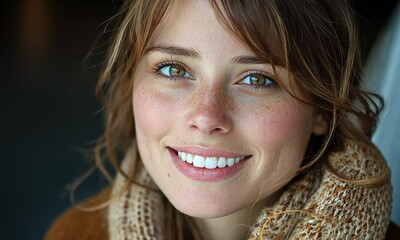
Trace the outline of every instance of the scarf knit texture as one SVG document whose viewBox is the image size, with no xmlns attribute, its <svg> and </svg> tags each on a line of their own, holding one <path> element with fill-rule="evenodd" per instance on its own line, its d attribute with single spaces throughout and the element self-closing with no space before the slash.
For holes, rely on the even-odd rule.
<svg viewBox="0 0 400 240">
<path fill-rule="evenodd" d="M 318 168 L 312 168 L 299 180 L 290 182 L 277 201 L 272 207 L 267 207 L 261 211 L 254 225 L 250 227 L 248 240 L 270 239 L 384 239 L 387 228 L 390 220 L 392 188 L 390 182 L 377 186 L 367 186 L 348 182 L 342 179 L 357 180 L 363 180 L 377 177 L 388 170 L 386 163 L 379 151 L 366 145 L 352 142 L 345 142 L 344 151 L 329 153 L 327 161 Z M 160 240 L 165 239 L 165 211 L 162 194 L 136 185 L 132 183 L 118 199 L 110 204 L 108 211 L 108 221 L 110 240 Z M 136 175 L 136 180 L 147 186 L 156 188 L 155 184 L 145 169 L 142 166 Z M 126 186 L 126 179 L 118 173 L 112 193 L 117 194 Z M 130 169 L 129 157 L 124 159 L 123 164 L 124 169 Z"/>
</svg>

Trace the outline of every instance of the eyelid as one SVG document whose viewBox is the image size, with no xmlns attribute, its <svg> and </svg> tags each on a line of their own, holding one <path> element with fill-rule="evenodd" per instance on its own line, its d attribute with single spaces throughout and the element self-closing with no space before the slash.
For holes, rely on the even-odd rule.
<svg viewBox="0 0 400 240">
<path fill-rule="evenodd" d="M 240 75 L 240 79 L 239 83 L 241 81 L 250 75 L 262 75 L 266 77 L 272 81 L 272 82 L 277 84 L 276 78 L 277 78 L 276 76 L 265 71 L 257 70 L 248 70 L 250 71 L 246 71 L 241 74 Z"/>
<path fill-rule="evenodd" d="M 264 71 L 256 70 L 252 70 L 244 72 L 240 76 L 240 81 L 238 81 L 238 84 L 253 91 L 271 91 L 275 89 L 279 88 L 279 86 L 275 80 L 275 77 L 273 77 L 268 73 Z M 259 75 L 265 77 L 267 82 L 264 83 L 266 84 L 257 84 L 245 83 L 244 81 L 248 78 L 252 76 L 253 75 Z"/>
<path fill-rule="evenodd" d="M 194 79 L 192 72 L 189 67 L 180 61 L 176 60 L 162 60 L 155 64 L 155 67 L 152 68 L 155 73 L 163 77 L 170 78 L 185 78 Z M 160 74 L 160 69 L 164 68 L 165 67 L 170 66 L 173 65 L 177 65 L 183 67 L 185 70 L 191 77 L 173 77 L 165 75 L 161 73 Z"/>
</svg>

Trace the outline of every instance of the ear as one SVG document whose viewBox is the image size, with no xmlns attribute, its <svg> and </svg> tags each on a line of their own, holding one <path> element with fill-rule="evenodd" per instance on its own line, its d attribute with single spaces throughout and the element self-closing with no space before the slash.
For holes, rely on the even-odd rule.
<svg viewBox="0 0 400 240">
<path fill-rule="evenodd" d="M 316 135 L 322 135 L 326 133 L 327 129 L 327 123 L 322 116 L 322 114 L 318 113 L 315 115 L 314 122 L 313 133 Z"/>
</svg>

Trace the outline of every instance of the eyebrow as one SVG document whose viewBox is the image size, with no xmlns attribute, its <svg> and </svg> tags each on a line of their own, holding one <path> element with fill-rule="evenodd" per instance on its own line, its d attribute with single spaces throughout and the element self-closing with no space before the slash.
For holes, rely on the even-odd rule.
<svg viewBox="0 0 400 240">
<path fill-rule="evenodd" d="M 145 49 L 144 54 L 145 55 L 151 52 L 162 52 L 168 54 L 180 56 L 189 57 L 196 59 L 201 59 L 201 56 L 199 52 L 193 49 L 169 45 L 156 45 Z M 234 57 L 231 62 L 237 64 L 266 64 L 263 62 L 258 58 L 254 56 L 248 55 L 243 55 L 235 57 Z"/>
<path fill-rule="evenodd" d="M 194 58 L 196 59 L 200 59 L 200 53 L 195 50 L 188 48 L 179 47 L 175 46 L 158 45 L 147 48 L 144 52 L 144 54 L 146 54 L 150 52 L 154 52 L 157 51 L 173 55 L 177 55 L 181 56 Z"/>
<path fill-rule="evenodd" d="M 233 58 L 232 61 L 233 63 L 240 64 L 266 64 L 263 62 L 258 58 L 254 56 L 242 55 L 243 56 L 238 56 Z"/>
</svg>

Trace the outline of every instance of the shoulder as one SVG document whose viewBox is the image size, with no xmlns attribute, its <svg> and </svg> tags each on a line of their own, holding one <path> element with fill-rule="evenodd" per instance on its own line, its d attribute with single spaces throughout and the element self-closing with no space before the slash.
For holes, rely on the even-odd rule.
<svg viewBox="0 0 400 240">
<path fill-rule="evenodd" d="M 81 239 L 87 239 L 108 240 L 107 212 L 107 208 L 103 208 L 99 210 L 87 211 L 82 210 L 76 207 L 72 207 L 65 212 L 54 221 L 44 238 L 47 240 L 58 240 Z M 95 206 L 107 201 L 110 193 L 109 189 L 108 189 L 90 198 L 83 203 L 84 206 Z"/>
<path fill-rule="evenodd" d="M 344 144 L 343 150 L 330 153 L 328 157 L 327 168 L 336 176 L 349 181 L 367 187 L 383 186 L 386 182 L 390 186 L 390 170 L 383 156 L 377 147 L 371 143 L 369 144 L 347 140 Z"/>
</svg>

